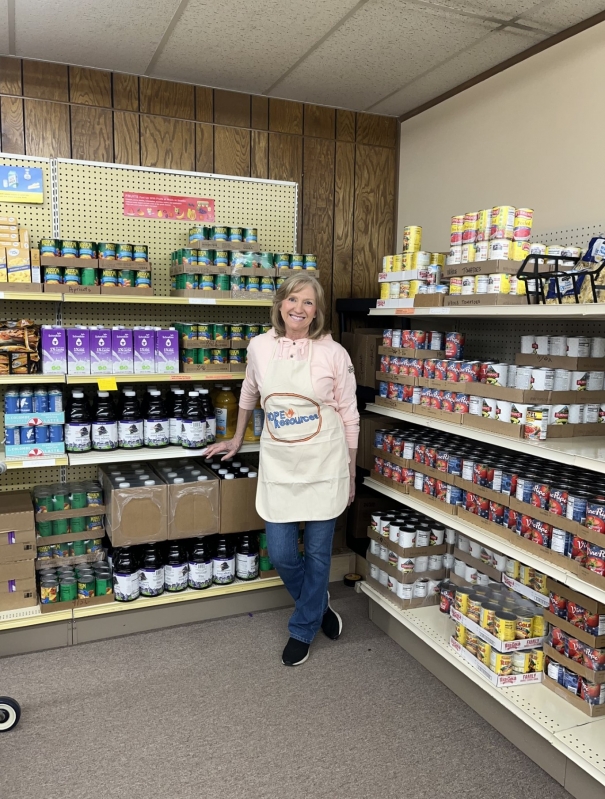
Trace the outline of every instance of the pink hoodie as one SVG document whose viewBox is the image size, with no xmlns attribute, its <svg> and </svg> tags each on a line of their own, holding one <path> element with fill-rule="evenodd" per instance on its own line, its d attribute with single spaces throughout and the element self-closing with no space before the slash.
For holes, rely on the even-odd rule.
<svg viewBox="0 0 605 799">
<path fill-rule="evenodd" d="M 357 449 L 359 432 L 359 417 L 356 398 L 356 384 L 353 367 L 349 356 L 345 349 L 328 334 L 322 338 L 313 341 L 311 367 L 311 377 L 314 389 L 320 401 L 334 408 L 343 419 L 347 444 L 350 449 Z M 272 330 L 251 340 L 248 349 L 246 376 L 242 384 L 239 406 L 249 410 L 253 410 L 259 397 L 265 373 L 275 346 L 276 332 Z M 292 357 L 297 360 L 307 360 L 309 339 L 301 339 L 294 341 L 285 337 L 279 339 L 275 357 L 280 360 Z"/>
</svg>

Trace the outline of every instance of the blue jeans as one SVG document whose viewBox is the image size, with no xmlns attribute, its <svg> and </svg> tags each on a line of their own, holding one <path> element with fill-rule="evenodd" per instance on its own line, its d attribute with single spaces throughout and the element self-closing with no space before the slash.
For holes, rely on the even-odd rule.
<svg viewBox="0 0 605 799">
<path fill-rule="evenodd" d="M 269 556 L 295 603 L 295 609 L 290 619 L 288 627 L 291 637 L 309 644 L 312 642 L 321 625 L 324 614 L 328 607 L 328 598 L 327 594 L 331 561 L 332 544 L 336 519 L 305 522 L 304 539 L 304 558 L 298 551 L 299 522 L 281 523 L 266 522 L 267 543 Z"/>
</svg>

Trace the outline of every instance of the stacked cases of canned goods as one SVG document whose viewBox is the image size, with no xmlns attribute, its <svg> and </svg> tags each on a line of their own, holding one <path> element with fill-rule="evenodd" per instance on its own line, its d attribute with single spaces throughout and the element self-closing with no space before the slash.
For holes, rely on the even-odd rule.
<svg viewBox="0 0 605 799">
<path fill-rule="evenodd" d="M 180 353 L 180 360 L 183 365 L 201 364 L 246 363 L 247 359 L 247 352 L 246 347 L 238 346 L 261 334 L 268 333 L 273 327 L 269 324 L 221 323 L 202 323 L 174 322 L 172 326 L 178 331 L 181 344 Z M 184 346 L 188 342 L 208 342 L 208 347 L 188 349 Z M 227 342 L 231 345 L 227 348 L 216 348 L 211 344 Z"/>
<path fill-rule="evenodd" d="M 4 403 L 5 417 L 5 429 L 4 444 L 9 447 L 14 446 L 27 445 L 33 448 L 37 445 L 52 443 L 57 444 L 64 441 L 63 423 L 43 423 L 44 414 L 54 414 L 63 412 L 63 394 L 60 388 L 51 386 L 50 388 L 25 386 L 19 389 L 9 387 L 5 393 Z M 11 423 L 17 414 L 23 418 L 23 424 L 17 424 Z"/>
<path fill-rule="evenodd" d="M 447 259 L 448 265 L 491 260 L 502 260 L 523 261 L 529 253 L 531 231 L 533 223 L 534 211 L 528 208 L 516 208 L 512 206 L 497 206 L 490 209 L 453 216 L 451 220 L 450 237 L 450 252 Z"/>
<path fill-rule="evenodd" d="M 402 253 L 384 256 L 382 262 L 382 273 L 417 271 L 417 277 L 398 281 L 380 282 L 380 298 L 385 299 L 403 299 L 412 298 L 419 294 L 447 293 L 447 286 L 442 280 L 442 268 L 445 263 L 445 253 L 423 251 L 421 247 L 422 239 L 422 228 L 418 226 L 405 226 L 403 236 Z"/>
<path fill-rule="evenodd" d="M 35 513 L 43 515 L 66 511 L 81 510 L 81 516 L 70 518 L 52 518 L 35 522 L 35 528 L 38 536 L 52 538 L 52 536 L 90 532 L 93 539 L 96 535 L 103 534 L 103 515 L 98 513 L 98 508 L 103 506 L 103 493 L 100 484 L 96 481 L 84 481 L 75 483 L 62 483 L 36 486 L 33 492 Z M 85 550 L 71 553 L 75 555 L 85 554 Z M 89 548 L 88 552 L 96 550 Z M 81 544 L 87 542 L 75 542 Z"/>
<path fill-rule="evenodd" d="M 60 604 L 64 602 L 103 596 L 111 597 L 113 593 L 113 582 L 111 570 L 106 560 L 99 560 L 91 563 L 79 563 L 75 565 L 43 566 L 38 570 L 38 578 L 39 592 L 41 604 Z"/>
<path fill-rule="evenodd" d="M 39 243 L 40 255 L 44 257 L 57 257 L 75 259 L 79 261 L 94 260 L 119 262 L 113 266 L 103 264 L 98 267 L 88 266 L 74 262 L 74 267 L 45 265 L 43 272 L 44 283 L 55 284 L 94 286 L 100 285 L 145 288 L 151 288 L 151 273 L 148 263 L 148 245 L 136 244 L 49 239 L 41 239 Z"/>
</svg>

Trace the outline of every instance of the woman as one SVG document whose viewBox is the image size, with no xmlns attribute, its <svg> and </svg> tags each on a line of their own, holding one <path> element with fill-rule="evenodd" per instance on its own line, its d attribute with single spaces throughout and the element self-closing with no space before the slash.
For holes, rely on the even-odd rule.
<svg viewBox="0 0 605 799">
<path fill-rule="evenodd" d="M 225 459 L 235 456 L 242 444 L 245 430 L 259 396 L 266 415 L 260 445 L 260 460 L 256 508 L 265 521 L 269 556 L 296 604 L 288 625 L 290 637 L 282 656 L 283 665 L 294 666 L 304 663 L 309 655 L 309 647 L 320 627 L 329 638 L 336 640 L 342 632 L 342 619 L 329 605 L 328 588 L 332 543 L 336 519 L 354 499 L 355 467 L 359 425 L 353 367 L 346 351 L 324 330 L 325 308 L 323 289 L 316 278 L 302 272 L 289 277 L 277 291 L 271 313 L 272 331 L 250 340 L 246 373 L 241 392 L 236 433 L 233 439 L 210 445 L 206 457 L 225 452 Z M 304 558 L 298 554 L 299 521 L 305 521 Z"/>
</svg>

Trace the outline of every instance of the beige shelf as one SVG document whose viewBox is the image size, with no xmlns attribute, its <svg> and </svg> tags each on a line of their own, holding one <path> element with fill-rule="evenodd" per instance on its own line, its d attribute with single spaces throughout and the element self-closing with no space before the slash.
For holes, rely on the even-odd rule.
<svg viewBox="0 0 605 799">
<path fill-rule="evenodd" d="M 5 460 L 4 449 L 0 449 L 0 460 L 6 464 L 7 469 L 13 470 L 13 469 L 36 468 L 45 467 L 68 466 L 68 461 L 67 455 L 54 456 L 50 456 L 46 458 L 42 458 L 17 460 Z"/>
<path fill-rule="evenodd" d="M 25 301 L 23 300 L 38 301 L 57 302 L 61 300 L 61 295 L 49 293 L 18 292 L 14 291 L 0 291 L 0 300 L 12 300 Z"/>
<path fill-rule="evenodd" d="M 369 310 L 369 316 L 382 316 L 391 317 L 402 316 L 423 317 L 446 316 L 455 317 L 538 320 L 545 319 L 605 319 L 605 304 L 549 305 L 488 306 L 462 307 L 448 307 L 410 308 L 373 308 Z"/>
<path fill-rule="evenodd" d="M 156 460 L 192 457 L 201 457 L 205 447 L 198 450 L 188 450 L 176 445 L 157 449 L 144 448 L 133 450 L 119 449 L 106 452 L 93 451 L 77 454 L 72 453 L 68 455 L 69 466 L 91 466 L 104 463 L 130 462 L 128 461 L 142 462 Z M 244 443 L 239 451 L 241 454 L 258 452 L 260 447 L 259 443 Z"/>
<path fill-rule="evenodd" d="M 0 375 L 0 385 L 12 384 L 21 385 L 25 383 L 44 384 L 48 384 L 65 383 L 65 375 L 54 375 L 36 374 L 30 375 L 26 374 L 24 375 Z"/>
<path fill-rule="evenodd" d="M 88 303 L 97 304 L 101 303 L 147 305 L 194 305 L 268 307 L 272 305 L 272 300 L 244 300 L 200 298 L 180 297 L 160 296 L 146 297 L 110 295 L 68 295 L 61 295 L 64 302 L 69 303 Z M 20 297 L 25 300 L 30 297 Z"/>
<path fill-rule="evenodd" d="M 197 372 L 195 373 L 180 373 L 173 375 L 149 374 L 151 375 L 89 375 L 83 376 L 69 375 L 65 376 L 65 381 L 69 384 L 95 384 L 102 380 L 115 379 L 117 383 L 121 383 L 190 382 L 213 381 L 243 380 L 245 376 L 245 372 L 234 373 L 226 372 Z M 64 382 L 54 380 L 49 382 Z"/>
</svg>

